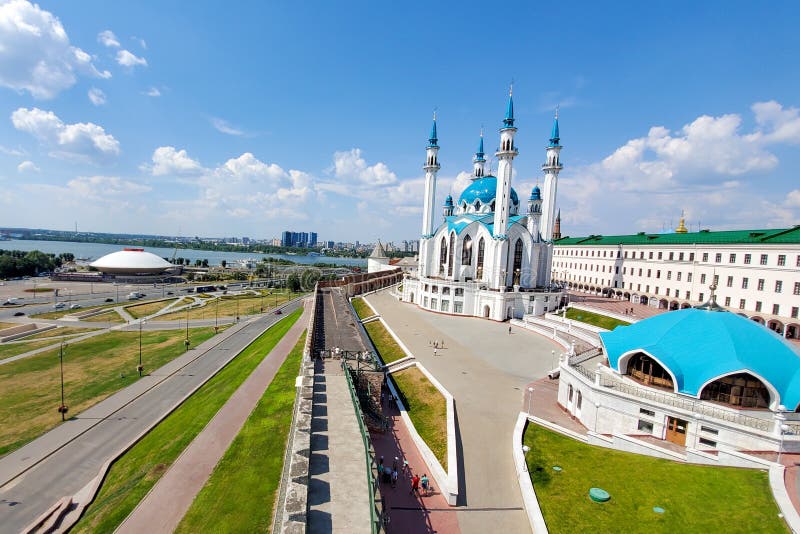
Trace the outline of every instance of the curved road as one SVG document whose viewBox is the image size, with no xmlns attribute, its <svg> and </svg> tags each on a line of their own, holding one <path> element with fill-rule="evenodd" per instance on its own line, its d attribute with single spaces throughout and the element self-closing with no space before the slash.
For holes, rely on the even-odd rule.
<svg viewBox="0 0 800 534">
<path fill-rule="evenodd" d="M 19 532 L 63 496 L 73 495 L 95 478 L 103 463 L 183 400 L 186 395 L 213 375 L 261 333 L 285 316 L 271 314 L 244 321 L 185 354 L 0 460 L 0 533 Z M 289 313 L 303 304 L 299 298 L 283 307 L 284 314 Z"/>
</svg>

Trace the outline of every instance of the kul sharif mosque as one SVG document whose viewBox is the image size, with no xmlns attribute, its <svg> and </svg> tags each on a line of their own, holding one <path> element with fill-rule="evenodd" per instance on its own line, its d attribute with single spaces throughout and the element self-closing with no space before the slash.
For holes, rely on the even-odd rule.
<svg viewBox="0 0 800 534">
<path fill-rule="evenodd" d="M 562 168 L 558 116 L 556 112 L 542 170 L 544 174 L 544 187 L 535 186 L 523 207 L 512 183 L 513 160 L 519 154 L 514 139 L 516 132 L 512 91 L 510 91 L 497 152 L 497 176 L 487 174 L 483 134 L 473 160 L 472 182 L 455 202 L 451 195 L 445 199 L 442 223 L 434 228 L 437 173 L 440 168 L 438 157 L 439 148 L 435 115 L 426 150 L 424 204 L 418 269 L 415 275 L 406 278 L 403 284 L 403 300 L 414 303 L 427 310 L 450 314 L 482 317 L 500 321 L 529 314 L 538 315 L 557 308 L 563 295 L 560 289 L 551 285 L 551 271 L 554 233 L 557 239 L 559 222 L 556 217 L 556 203 L 558 176 Z"/>
</svg>

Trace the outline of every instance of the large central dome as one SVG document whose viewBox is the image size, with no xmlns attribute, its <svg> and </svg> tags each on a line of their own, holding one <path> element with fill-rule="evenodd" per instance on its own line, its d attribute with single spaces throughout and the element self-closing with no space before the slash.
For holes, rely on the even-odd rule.
<svg viewBox="0 0 800 534">
<path fill-rule="evenodd" d="M 126 275 L 148 275 L 159 274 L 174 266 L 162 258 L 151 253 L 147 252 L 140 248 L 125 248 L 124 250 L 105 255 L 89 265 L 104 273 Z"/>
<path fill-rule="evenodd" d="M 476 211 L 481 210 L 482 206 L 490 205 L 495 200 L 497 185 L 497 177 L 489 175 L 474 181 L 462 192 L 458 202 L 458 206 L 463 209 L 473 207 L 477 207 Z M 511 212 L 517 212 L 519 205 L 518 195 L 515 190 L 511 187 Z M 476 206 L 476 202 L 480 202 L 480 206 Z"/>
</svg>

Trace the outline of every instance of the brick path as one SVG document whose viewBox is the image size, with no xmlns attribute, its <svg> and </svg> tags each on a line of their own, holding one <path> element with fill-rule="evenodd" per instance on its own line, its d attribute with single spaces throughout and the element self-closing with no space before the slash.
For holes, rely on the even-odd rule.
<svg viewBox="0 0 800 534">
<path fill-rule="evenodd" d="M 624 315 L 626 309 L 633 309 L 632 319 L 640 320 L 669 311 L 667 310 L 654 308 L 646 305 L 638 304 L 623 300 L 619 300 L 577 292 L 570 292 L 570 302 L 604 310 L 615 312 Z"/>
<path fill-rule="evenodd" d="M 202 431 L 182 453 L 169 469 L 119 527 L 116 532 L 121 534 L 146 532 L 150 534 L 169 533 L 173 532 L 210 476 L 213 470 L 241 428 L 271 382 L 279 368 L 300 337 L 309 320 L 309 307 L 247 379 L 234 393 Z"/>
</svg>

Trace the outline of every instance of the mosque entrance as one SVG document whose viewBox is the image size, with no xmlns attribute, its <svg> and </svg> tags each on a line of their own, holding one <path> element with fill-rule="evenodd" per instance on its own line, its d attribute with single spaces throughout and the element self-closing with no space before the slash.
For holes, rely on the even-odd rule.
<svg viewBox="0 0 800 534">
<path fill-rule="evenodd" d="M 667 422 L 667 426 L 665 439 L 680 446 L 685 446 L 686 438 L 687 421 L 673 417 L 668 417 Z"/>
</svg>

